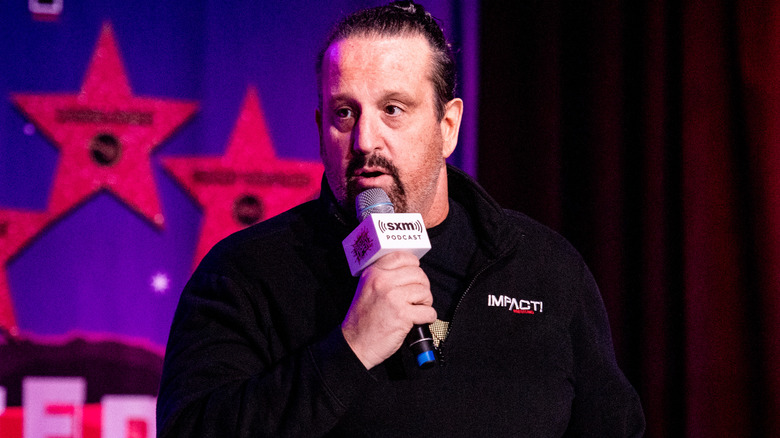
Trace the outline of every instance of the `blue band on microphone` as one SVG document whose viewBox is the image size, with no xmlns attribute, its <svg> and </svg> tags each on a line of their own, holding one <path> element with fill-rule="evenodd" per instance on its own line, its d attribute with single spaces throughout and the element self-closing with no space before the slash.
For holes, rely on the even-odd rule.
<svg viewBox="0 0 780 438">
<path fill-rule="evenodd" d="M 425 351 L 419 354 L 418 353 L 417 360 L 418 366 L 422 366 L 435 361 L 435 356 L 433 352 L 434 351 Z"/>
<path fill-rule="evenodd" d="M 361 215 L 364 211 L 368 210 L 372 210 L 378 207 L 386 206 L 390 206 L 392 208 L 393 205 L 392 202 L 379 202 L 381 203 L 376 203 L 362 208 L 360 211 Z M 383 210 L 379 210 L 377 211 L 381 211 Z"/>
</svg>

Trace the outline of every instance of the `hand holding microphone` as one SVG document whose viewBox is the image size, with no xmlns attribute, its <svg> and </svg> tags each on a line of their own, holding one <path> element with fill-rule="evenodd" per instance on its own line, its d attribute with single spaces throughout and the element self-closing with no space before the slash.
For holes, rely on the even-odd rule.
<svg viewBox="0 0 780 438">
<path fill-rule="evenodd" d="M 432 339 L 427 325 L 436 319 L 428 278 L 419 266 L 419 260 L 431 247 L 420 213 L 393 213 L 394 209 L 387 195 L 382 189 L 374 188 L 360 193 L 356 201 L 360 225 L 342 242 L 352 274 L 361 277 L 355 296 L 346 318 L 342 325 L 342 330 L 347 341 L 366 367 L 370 368 L 382 362 L 395 352 L 405 342 L 412 349 L 420 367 L 428 367 L 435 362 Z"/>
</svg>

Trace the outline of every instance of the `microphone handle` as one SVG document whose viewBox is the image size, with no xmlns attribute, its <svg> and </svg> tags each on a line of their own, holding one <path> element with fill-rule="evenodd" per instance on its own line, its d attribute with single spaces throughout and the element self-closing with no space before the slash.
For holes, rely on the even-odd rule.
<svg viewBox="0 0 780 438">
<path fill-rule="evenodd" d="M 419 368 L 430 368 L 435 362 L 433 339 L 428 325 L 415 325 L 407 336 L 406 341 L 408 346 L 412 351 L 416 358 Z"/>
</svg>

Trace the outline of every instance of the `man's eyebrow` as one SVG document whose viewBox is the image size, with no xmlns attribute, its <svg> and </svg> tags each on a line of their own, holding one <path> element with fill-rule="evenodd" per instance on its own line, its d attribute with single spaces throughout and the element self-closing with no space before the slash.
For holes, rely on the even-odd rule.
<svg viewBox="0 0 780 438">
<path fill-rule="evenodd" d="M 413 95 L 409 93 L 401 91 L 390 91 L 383 94 L 384 99 L 394 99 L 406 101 L 414 100 Z"/>
<path fill-rule="evenodd" d="M 344 93 L 340 93 L 331 96 L 327 99 L 329 103 L 338 105 L 345 103 L 354 103 L 355 99 L 349 96 L 348 94 Z"/>
<path fill-rule="evenodd" d="M 417 103 L 417 98 L 412 93 L 396 90 L 389 90 L 377 93 L 378 97 L 375 103 L 382 104 L 389 100 L 396 100 L 407 104 L 413 106 Z M 357 100 L 348 93 L 337 93 L 327 98 L 330 107 L 346 104 L 352 105 L 357 103 Z"/>
</svg>

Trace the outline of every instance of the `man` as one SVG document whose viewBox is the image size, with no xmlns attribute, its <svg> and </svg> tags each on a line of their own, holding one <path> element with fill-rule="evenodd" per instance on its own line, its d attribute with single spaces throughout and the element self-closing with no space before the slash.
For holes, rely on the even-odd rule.
<svg viewBox="0 0 780 438">
<path fill-rule="evenodd" d="M 442 31 L 420 5 L 399 2 L 353 14 L 335 27 L 318 62 L 319 107 L 316 114 L 325 173 L 321 197 L 234 235 L 219 243 L 202 262 L 183 292 L 171 329 L 158 405 L 158 431 L 163 436 L 638 436 L 644 431 L 644 418 L 635 392 L 616 365 L 607 320 L 596 285 L 578 254 L 558 235 L 518 213 L 501 209 L 472 179 L 444 163 L 455 147 L 464 103 L 454 96 L 454 62 Z M 360 191 L 375 187 L 385 189 L 398 212 L 420 212 L 430 235 L 432 250 L 421 259 L 400 251 L 383 256 L 354 279 L 350 274 L 340 243 L 357 224 L 353 203 Z M 437 342 L 435 367 L 420 369 L 403 341 L 414 324 L 431 324 Z"/>
</svg>

